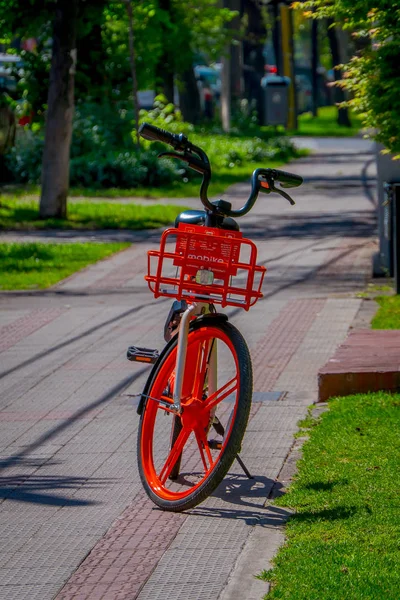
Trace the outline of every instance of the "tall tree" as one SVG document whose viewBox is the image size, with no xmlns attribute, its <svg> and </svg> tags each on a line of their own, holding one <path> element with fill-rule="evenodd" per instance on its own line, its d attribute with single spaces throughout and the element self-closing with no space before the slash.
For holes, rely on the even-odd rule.
<svg viewBox="0 0 400 600">
<path fill-rule="evenodd" d="M 243 56 L 246 97 L 255 103 L 260 124 L 263 122 L 263 100 L 262 89 L 260 84 L 261 80 L 264 75 L 264 65 L 265 61 L 263 52 L 267 33 L 262 4 L 253 0 L 247 0 L 244 4 L 244 9 L 246 17 L 247 25 L 243 43 Z"/>
<path fill-rule="evenodd" d="M 74 81 L 76 65 L 76 37 L 79 0 L 57 0 L 54 13 L 52 44 L 52 58 L 46 120 L 46 128 L 42 170 L 42 190 L 40 202 L 40 217 L 45 218 L 53 217 L 65 218 L 67 207 L 67 199 L 69 184 L 69 158 L 72 133 L 72 123 L 74 108 Z"/>
<path fill-rule="evenodd" d="M 319 81 L 318 74 L 319 59 L 318 48 L 318 21 L 315 19 L 313 19 L 311 29 L 311 71 L 312 93 L 312 112 L 314 117 L 318 116 L 319 97 L 318 90 Z"/>
<path fill-rule="evenodd" d="M 349 31 L 356 40 L 356 49 L 346 66 L 340 85 L 351 94 L 347 104 L 362 116 L 365 126 L 374 130 L 373 137 L 394 154 L 400 158 L 400 101 L 400 0 L 307 0 L 303 3 L 295 3 L 298 8 L 306 10 L 307 16 L 313 16 L 333 19 L 334 23 Z"/>
<path fill-rule="evenodd" d="M 132 88 L 134 108 L 134 120 L 136 136 L 136 144 L 138 148 L 140 147 L 139 130 L 139 113 L 138 90 L 137 77 L 136 64 L 135 47 L 134 40 L 133 9 L 131 0 L 127 0 L 128 27 L 129 29 L 129 48 L 132 82 Z"/>
<path fill-rule="evenodd" d="M 335 83 L 342 81 L 342 72 L 341 65 L 342 63 L 339 46 L 337 32 L 332 19 L 327 19 L 327 30 L 331 51 Z M 337 105 L 338 103 L 338 117 L 337 121 L 339 125 L 350 127 L 351 124 L 348 113 L 348 108 L 342 105 L 342 104 L 346 99 L 343 89 L 337 85 L 334 88 L 334 100 Z"/>
<path fill-rule="evenodd" d="M 173 47 L 172 43 L 175 36 L 176 30 L 174 8 L 172 0 L 159 0 L 159 8 L 162 13 L 160 20 L 160 28 L 162 37 L 161 42 L 162 51 L 156 67 L 156 87 L 157 91 L 162 92 L 169 102 L 174 102 L 174 82 L 175 64 Z"/>
</svg>

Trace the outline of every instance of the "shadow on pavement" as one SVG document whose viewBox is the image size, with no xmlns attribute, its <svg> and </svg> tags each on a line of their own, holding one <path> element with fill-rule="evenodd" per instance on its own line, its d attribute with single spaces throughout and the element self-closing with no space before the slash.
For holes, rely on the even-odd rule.
<svg viewBox="0 0 400 600">
<path fill-rule="evenodd" d="M 108 392 L 99 398 L 83 408 L 77 411 L 70 417 L 55 427 L 49 430 L 39 437 L 37 440 L 26 446 L 21 451 L 1 460 L 0 466 L 0 470 L 8 468 L 14 465 L 16 460 L 21 461 L 27 455 L 40 447 L 70 427 L 76 421 L 80 419 L 86 414 L 110 401 L 116 396 L 120 394 L 144 373 L 149 369 L 145 367 L 123 380 Z"/>
<path fill-rule="evenodd" d="M 62 490 L 75 490 L 80 487 L 84 486 L 85 490 L 104 487 L 115 480 L 97 478 L 77 477 L 63 477 L 50 475 L 48 476 L 33 476 L 21 474 L 17 476 L 0 477 L 0 499 L 52 506 L 64 506 L 68 507 L 79 506 L 86 506 L 100 503 L 96 501 L 84 500 L 77 498 L 68 497 L 61 495 L 52 495 L 48 492 Z"/>
<path fill-rule="evenodd" d="M 261 240 L 266 241 L 279 238 L 313 238 L 321 240 L 321 238 L 336 237 L 370 238 L 374 234 L 376 227 L 376 216 L 375 211 L 366 212 L 362 211 L 352 211 L 343 215 L 330 213 L 318 215 L 312 213 L 299 215 L 294 220 L 293 215 L 274 217 L 269 216 L 258 218 L 256 223 L 246 225 L 243 229 L 244 234 L 254 241 Z"/>
<path fill-rule="evenodd" d="M 126 311 L 116 317 L 107 320 L 95 326 L 90 328 L 83 332 L 42 352 L 41 352 L 17 365 L 7 370 L 0 373 L 0 379 L 12 373 L 41 359 L 86 337 L 108 325 L 115 323 L 138 312 L 144 308 L 157 303 L 155 302 L 149 302 L 145 305 L 137 306 Z"/>
<path fill-rule="evenodd" d="M 220 498 L 225 502 L 231 504 L 231 507 L 225 507 L 217 506 L 209 507 L 200 505 L 187 513 L 194 516 L 204 516 L 213 518 L 236 519 L 242 520 L 248 525 L 256 525 L 264 527 L 271 526 L 281 526 L 292 512 L 278 507 L 270 506 L 264 506 L 265 502 L 270 496 L 272 489 L 280 490 L 283 486 L 274 480 L 264 476 L 259 476 L 255 475 L 253 479 L 249 479 L 243 475 L 229 474 L 212 495 L 212 498 Z"/>
</svg>

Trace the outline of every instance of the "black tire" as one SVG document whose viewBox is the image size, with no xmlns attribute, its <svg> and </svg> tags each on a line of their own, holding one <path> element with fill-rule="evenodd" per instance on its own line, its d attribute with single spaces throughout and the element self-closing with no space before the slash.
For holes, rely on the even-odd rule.
<svg viewBox="0 0 400 600">
<path fill-rule="evenodd" d="M 217 460 L 212 466 L 212 470 L 208 473 L 194 491 L 182 498 L 170 500 L 160 496 L 156 491 L 157 487 L 152 486 L 147 479 L 144 465 L 146 449 L 142 450 L 143 427 L 147 409 L 154 411 L 154 401 L 145 399 L 138 430 L 137 453 L 139 472 L 144 489 L 153 502 L 162 509 L 175 512 L 185 511 L 199 504 L 212 494 L 228 472 L 236 456 L 240 451 L 249 416 L 252 394 L 252 368 L 250 354 L 246 343 L 240 332 L 231 324 L 226 321 L 204 317 L 190 324 L 189 339 L 192 333 L 200 331 L 200 335 L 206 335 L 206 330 L 211 327 L 220 331 L 222 335 L 229 339 L 230 343 L 229 351 L 236 354 L 234 358 L 238 379 L 238 384 L 235 393 L 234 405 L 236 409 L 235 416 L 232 421 Z M 167 344 L 146 384 L 144 394 L 150 395 L 160 373 L 167 360 L 176 349 L 177 343 L 177 336 Z M 180 418 L 173 415 L 172 435 L 176 434 L 175 441 L 181 427 Z"/>
</svg>

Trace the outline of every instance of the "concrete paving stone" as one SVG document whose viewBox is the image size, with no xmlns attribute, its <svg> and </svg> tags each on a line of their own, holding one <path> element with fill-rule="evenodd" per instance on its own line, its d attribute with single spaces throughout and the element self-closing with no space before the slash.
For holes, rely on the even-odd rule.
<svg viewBox="0 0 400 600">
<path fill-rule="evenodd" d="M 91 549 L 96 542 L 96 537 L 103 532 L 94 530 L 92 536 L 82 531 L 73 538 L 72 535 L 66 544 L 64 535 L 63 538 L 48 535 L 46 538 L 36 535 L 23 546 L 13 553 L 10 557 L 9 564 L 13 563 L 18 565 L 18 569 L 34 569 L 39 570 L 48 568 L 51 569 L 59 566 L 63 568 L 71 568 L 76 562 L 77 556 L 85 556 Z"/>
<path fill-rule="evenodd" d="M 255 527 L 250 533 L 227 582 L 219 598 L 221 600 L 253 600 L 259 600 L 265 596 L 269 590 L 269 583 L 261 580 L 255 576 L 271 567 L 271 562 L 272 558 L 284 541 L 284 535 L 283 528 L 277 525 L 270 527 Z M 263 548 L 263 552 L 260 552 L 260 548 Z"/>
<path fill-rule="evenodd" d="M 130 452 L 117 451 L 105 459 L 103 463 L 94 472 L 95 476 L 99 478 L 112 474 L 115 479 L 120 479 L 126 482 L 129 482 L 137 480 L 137 475 L 135 467 L 135 463 L 136 457 L 134 440 L 132 438 L 132 447 Z"/>
<path fill-rule="evenodd" d="M 27 394 L 26 392 L 13 402 L 13 409 L 17 411 L 29 411 L 35 408 L 42 412 L 45 408 L 52 409 L 56 408 L 63 402 L 75 394 L 89 381 L 93 374 L 89 372 L 79 372 L 73 377 L 69 374 L 57 371 L 57 375 L 52 375 L 38 382 L 31 387 Z"/>
<path fill-rule="evenodd" d="M 244 461 L 246 466 L 256 481 L 261 481 L 266 488 L 269 489 L 272 481 L 273 482 L 279 472 L 283 460 L 282 456 L 276 455 L 272 455 L 262 458 L 258 457 L 254 458 L 250 456 L 241 455 Z M 230 485 L 235 491 L 238 486 L 240 492 L 241 488 L 246 486 L 248 481 L 240 467 L 235 462 L 226 480 L 220 484 L 228 489 Z M 289 452 L 291 445 L 288 445 L 288 452 Z M 214 494 L 218 494 L 217 490 Z"/>
<path fill-rule="evenodd" d="M 288 445 L 290 445 L 294 435 L 290 431 L 285 436 L 277 432 L 268 432 L 267 434 L 263 434 L 262 438 L 257 437 L 250 435 L 246 435 L 242 444 L 242 449 L 241 454 L 246 457 L 258 458 L 280 457 L 278 456 L 286 457 Z"/>
<path fill-rule="evenodd" d="M 83 486 L 74 491 L 70 496 L 71 500 L 75 499 L 81 503 L 85 504 L 90 502 L 95 505 L 99 505 L 104 506 L 111 503 L 112 506 L 117 506 L 120 513 L 132 500 L 132 499 L 141 489 L 140 481 L 132 482 L 123 482 L 119 481 L 115 483 L 109 483 L 102 488 L 100 487 L 94 487 L 89 485 Z M 67 502 L 65 506 L 69 506 Z M 108 525 L 112 525 L 110 521 Z"/>
<path fill-rule="evenodd" d="M 109 419 L 93 421 L 87 426 L 83 426 L 74 436 L 69 438 L 65 437 L 65 447 L 60 453 L 61 457 L 64 453 L 69 454 L 71 451 L 76 454 L 81 454 L 86 451 L 90 453 L 97 452 L 109 453 L 119 450 L 122 443 L 132 432 L 131 424 L 122 418 L 118 421 Z M 105 425 L 107 425 L 107 430 L 103 430 Z M 58 440 L 63 439 L 61 435 Z"/>
<path fill-rule="evenodd" d="M 64 425 L 67 420 L 59 420 L 49 421 L 43 420 L 32 424 L 28 422 L 24 432 L 13 442 L 21 447 L 25 447 L 34 446 L 42 437 L 49 436 L 51 432 L 55 431 L 53 441 L 57 444 L 62 444 L 77 432 L 82 430 L 85 426 L 85 421 L 81 420 L 69 423 L 71 424 L 67 431 L 62 432 L 62 430 L 59 435 L 56 434 L 57 428 Z"/>
<path fill-rule="evenodd" d="M 2 465 L 8 464 L 12 465 L 16 462 L 29 465 L 33 462 L 42 464 L 42 459 L 51 459 L 55 454 L 61 450 L 62 446 L 57 444 L 47 443 L 40 444 L 40 447 L 32 449 L 30 446 L 22 446 L 13 443 L 8 446 L 6 450 L 2 450 Z"/>
<path fill-rule="evenodd" d="M 201 545 L 194 549 L 172 545 L 161 559 L 152 577 L 143 588 L 138 597 L 139 600 L 152 600 L 168 598 L 182 599 L 193 598 L 213 599 L 217 598 L 231 569 L 232 556 L 237 556 L 241 548 L 232 548 L 228 553 L 225 548 L 218 548 L 206 549 Z M 173 561 L 174 569 L 169 568 Z M 199 596 L 200 590 L 201 583 L 201 596 Z M 191 589 L 196 594 L 192 595 Z"/>
<path fill-rule="evenodd" d="M 0 591 L 0 600 L 43 600 L 43 598 L 52 598 L 57 590 L 57 585 L 53 584 L 45 584 L 41 583 L 37 584 L 13 584 L 4 586 Z"/>
<path fill-rule="evenodd" d="M 34 332 L 41 328 L 46 336 L 46 327 L 51 321 L 55 320 L 63 314 L 65 309 L 57 308 L 51 309 L 40 309 L 34 310 L 4 326 L 0 330 L 0 352 L 8 349 L 9 347 L 14 346 L 25 338 L 29 344 L 31 337 L 35 338 Z"/>
<path fill-rule="evenodd" d="M 244 521 L 227 519 L 223 520 L 216 515 L 215 519 L 202 515 L 201 512 L 195 513 L 193 509 L 190 513 L 190 518 L 186 519 L 182 525 L 178 533 L 171 544 L 171 548 L 178 547 L 189 547 L 193 549 L 197 548 L 203 538 L 208 539 L 209 549 L 226 547 L 226 544 L 230 544 L 237 543 L 240 537 L 247 530 Z"/>
<path fill-rule="evenodd" d="M 11 444 L 16 444 L 17 440 L 32 426 L 32 423 L 25 423 L 20 421 L 18 422 L 12 422 L 2 423 L 2 426 L 0 428 L 1 434 L 0 449 L 3 454 L 8 449 Z"/>
<path fill-rule="evenodd" d="M 299 407 L 297 410 L 291 407 L 272 405 L 266 405 L 265 402 L 257 413 L 257 418 L 250 421 L 246 430 L 246 435 L 250 435 L 251 432 L 259 432 L 266 433 L 266 432 L 279 430 L 281 435 L 287 432 L 293 432 L 293 428 L 305 410 Z"/>
<path fill-rule="evenodd" d="M 313 391 L 317 390 L 317 377 L 318 369 L 325 363 L 336 347 L 345 337 L 348 329 L 360 307 L 360 299 L 328 299 L 295 354 L 278 380 L 276 384 L 279 388 L 296 391 L 297 386 L 304 390 L 308 389 Z M 304 384 L 307 380 L 308 385 Z"/>
<path fill-rule="evenodd" d="M 70 571 L 68 567 L 63 566 L 48 568 L 44 565 L 36 568 L 25 567 L 19 568 L 17 565 L 12 568 L 11 567 L 0 569 L 0 581 L 2 582 L 2 586 L 14 585 L 23 580 L 25 585 L 36 585 L 39 580 L 44 587 L 54 583 L 56 577 L 59 578 L 64 578 L 68 576 Z"/>
<path fill-rule="evenodd" d="M 15 322 L 25 316 L 29 314 L 30 311 L 27 309 L 23 310 L 2 310 L 0 313 L 0 328 L 8 325 L 11 323 Z"/>
<path fill-rule="evenodd" d="M 53 477 L 68 478 L 80 480 L 84 480 L 89 477 L 92 477 L 106 461 L 110 454 L 105 453 L 93 453 L 84 456 L 80 455 L 73 455 L 62 458 L 57 454 L 55 464 L 50 461 L 37 469 L 35 473 L 35 477 L 40 478 Z M 97 477 L 93 480 L 98 481 Z"/>
</svg>

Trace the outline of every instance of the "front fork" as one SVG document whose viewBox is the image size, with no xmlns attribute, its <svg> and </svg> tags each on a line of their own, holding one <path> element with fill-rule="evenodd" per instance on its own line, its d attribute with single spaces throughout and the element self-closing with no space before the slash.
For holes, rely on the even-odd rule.
<svg viewBox="0 0 400 600">
<path fill-rule="evenodd" d="M 193 303 L 183 312 L 180 320 L 178 338 L 174 388 L 173 395 L 173 409 L 180 414 L 182 413 L 181 401 L 184 375 L 186 362 L 188 341 L 189 329 L 190 321 L 192 317 L 210 313 L 209 305 L 204 303 Z M 208 373 L 208 394 L 210 395 L 217 391 L 217 344 L 215 339 L 211 351 Z"/>
</svg>

